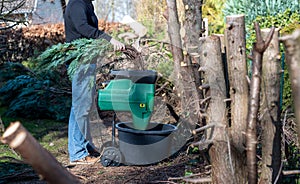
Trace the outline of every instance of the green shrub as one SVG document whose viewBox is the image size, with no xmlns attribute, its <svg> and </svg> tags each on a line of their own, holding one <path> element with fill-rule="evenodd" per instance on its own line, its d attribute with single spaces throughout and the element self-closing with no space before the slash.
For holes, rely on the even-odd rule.
<svg viewBox="0 0 300 184">
<path fill-rule="evenodd" d="M 224 32 L 225 23 L 224 19 L 224 15 L 222 11 L 224 4 L 226 0 L 205 0 L 202 8 L 203 12 L 203 18 L 207 18 L 208 19 L 209 33 L 218 33 L 223 34 Z"/>
<path fill-rule="evenodd" d="M 275 16 L 258 16 L 254 21 L 258 22 L 262 30 L 264 28 L 269 28 L 273 26 L 279 28 L 280 28 L 280 34 L 283 35 L 292 33 L 295 29 L 300 28 L 300 14 L 297 12 L 293 12 L 289 9 L 288 9 L 283 12 L 279 13 Z M 282 88 L 283 88 L 282 93 L 283 91 L 282 98 L 282 110 L 284 110 L 292 106 L 292 102 L 291 89 L 288 71 L 287 72 L 287 67 L 285 66 L 285 62 L 282 62 L 282 69 L 284 69 L 284 82 Z M 247 26 L 249 31 L 248 33 L 247 46 L 248 54 L 252 48 L 253 43 L 255 40 L 255 33 L 253 24 Z M 282 60 L 285 61 L 283 44 L 281 46 Z"/>
<path fill-rule="evenodd" d="M 32 68 L 28 68 L 19 63 L 5 63 L 0 66 L 5 71 L 0 73 L 0 77 L 2 84 L 0 87 L 0 105 L 8 107 L 5 116 L 14 117 L 18 116 L 28 118 L 48 118 L 58 120 L 68 120 L 71 104 L 71 81 L 70 79 L 80 64 L 88 63 L 103 58 L 106 51 L 111 48 L 108 42 L 99 39 L 95 40 L 81 39 L 71 43 L 57 44 L 46 50 L 40 55 L 38 57 L 26 62 L 26 65 L 34 67 Z M 66 65 L 69 65 L 67 69 Z"/>
<path fill-rule="evenodd" d="M 285 12 L 286 10 L 290 10 L 292 12 L 300 12 L 300 4 L 299 0 L 264 0 L 260 1 L 254 0 L 227 0 L 224 5 L 224 7 L 223 11 L 225 16 L 232 15 L 240 14 L 244 14 L 245 16 L 245 21 L 247 25 L 252 24 L 253 21 L 259 16 L 272 16 L 276 17 L 278 13 L 279 14 Z"/>
</svg>

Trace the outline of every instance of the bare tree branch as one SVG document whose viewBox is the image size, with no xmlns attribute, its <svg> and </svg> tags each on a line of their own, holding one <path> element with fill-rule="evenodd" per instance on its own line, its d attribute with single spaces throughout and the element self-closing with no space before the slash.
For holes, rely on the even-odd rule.
<svg viewBox="0 0 300 184">
<path fill-rule="evenodd" d="M 22 0 L 17 2 L 15 1 L 8 1 L 2 0 L 0 4 L 0 22 L 5 23 L 1 25 L 0 30 L 10 29 L 18 25 L 27 22 L 23 19 L 17 19 L 15 14 L 14 16 L 13 14 L 24 6 L 26 2 L 26 0 Z"/>
<path fill-rule="evenodd" d="M 248 124 L 246 134 L 247 159 L 248 175 L 248 180 L 249 184 L 256 184 L 258 180 L 257 165 L 256 155 L 257 139 L 256 131 L 257 125 L 257 116 L 259 107 L 260 97 L 262 69 L 262 64 L 263 54 L 271 40 L 273 36 L 274 30 L 274 26 L 267 37 L 268 40 L 264 41 L 262 38 L 261 31 L 258 23 L 255 23 L 254 25 L 256 32 L 256 43 L 254 43 L 253 56 L 252 74 L 252 78 L 250 86 L 250 100 L 248 108 L 249 109 L 247 119 Z"/>
</svg>

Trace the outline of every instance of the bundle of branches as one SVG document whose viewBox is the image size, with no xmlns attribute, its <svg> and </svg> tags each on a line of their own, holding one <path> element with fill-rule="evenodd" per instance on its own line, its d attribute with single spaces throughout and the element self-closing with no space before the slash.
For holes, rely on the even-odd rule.
<svg viewBox="0 0 300 184">
<path fill-rule="evenodd" d="M 110 44 L 103 40 L 98 40 L 80 39 L 71 43 L 59 44 L 53 46 L 31 61 L 32 66 L 30 69 L 19 63 L 5 63 L 1 65 L 1 71 L 7 71 L 0 74 L 0 78 L 3 83 L 0 89 L 0 104 L 8 107 L 5 115 L 10 117 L 14 116 L 30 118 L 49 118 L 59 120 L 64 120 L 68 119 L 71 102 L 71 80 L 72 76 L 80 64 L 85 64 L 102 60 L 105 54 L 110 48 Z"/>
<path fill-rule="evenodd" d="M 70 79 L 71 79 L 78 67 L 82 64 L 94 63 L 101 62 L 105 55 L 106 51 L 112 48 L 109 43 L 105 40 L 101 39 L 92 40 L 94 39 L 79 39 L 70 43 L 58 44 L 53 46 L 47 50 L 37 57 L 36 61 L 38 69 L 47 70 L 51 70 L 60 68 L 63 66 L 67 66 L 67 73 Z"/>
</svg>

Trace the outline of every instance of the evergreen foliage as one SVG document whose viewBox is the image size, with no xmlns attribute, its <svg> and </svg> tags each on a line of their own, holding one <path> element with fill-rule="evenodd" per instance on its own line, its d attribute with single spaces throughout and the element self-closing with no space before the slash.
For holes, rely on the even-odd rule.
<svg viewBox="0 0 300 184">
<path fill-rule="evenodd" d="M 299 16 L 300 8 L 300 0 L 288 0 L 284 1 L 280 0 L 265 0 L 261 1 L 251 0 L 227 0 L 224 5 L 223 11 L 225 16 L 237 14 L 245 14 L 245 19 L 247 35 L 246 46 L 249 55 L 256 37 L 253 22 L 258 22 L 261 29 L 265 28 L 269 28 L 273 26 L 279 28 L 282 35 L 292 33 L 295 29 L 300 28 L 300 14 Z M 292 102 L 291 95 L 290 81 L 289 80 L 288 72 L 284 66 L 282 66 L 285 71 L 284 74 L 282 105 L 283 111 L 291 106 Z M 251 61 L 249 61 L 249 71 L 251 67 Z M 282 54 L 284 51 L 283 47 L 281 47 Z M 284 61 L 284 56 L 282 57 L 283 61 Z M 248 72 L 251 73 L 251 71 Z"/>
<path fill-rule="evenodd" d="M 261 28 L 269 28 L 273 26 L 274 26 L 281 29 L 280 32 L 281 35 L 290 34 L 295 30 L 300 28 L 300 14 L 297 12 L 293 12 L 289 9 L 288 9 L 284 11 L 284 12 L 276 14 L 276 16 L 258 16 L 254 21 L 258 22 L 259 23 Z M 282 99 L 282 109 L 285 110 L 291 107 L 293 102 L 292 101 L 291 90 L 291 86 L 287 69 L 284 65 L 283 61 L 284 76 L 283 90 Z M 247 40 L 247 49 L 250 50 L 252 49 L 252 44 L 255 40 L 255 33 L 253 25 L 251 24 L 252 25 L 248 25 L 249 35 L 249 36 Z M 284 54 L 284 49 L 282 45 L 281 44 L 282 61 L 286 60 L 285 59 L 283 52 Z"/>
<path fill-rule="evenodd" d="M 62 65 L 68 65 L 68 69 L 67 72 L 70 79 L 72 79 L 72 77 L 77 68 L 82 64 L 95 63 L 100 59 L 101 60 L 104 56 L 105 52 L 111 48 L 109 43 L 105 40 L 101 39 L 92 40 L 94 39 L 79 39 L 69 43 L 59 44 L 55 45 L 48 49 L 44 52 L 34 61 L 38 63 L 37 67 L 38 69 L 51 70 L 56 69 Z"/>
<path fill-rule="evenodd" d="M 12 117 L 16 116 L 30 118 L 49 118 L 57 120 L 68 120 L 71 104 L 71 80 L 72 76 L 78 67 L 82 64 L 86 64 L 100 60 L 104 57 L 106 51 L 111 49 L 110 45 L 107 41 L 98 39 L 94 40 L 90 39 L 81 39 L 70 43 L 57 44 L 46 50 L 36 58 L 33 58 L 29 63 L 33 67 L 29 69 L 20 63 L 5 63 L 0 66 L 2 72 L 0 74 L 0 105 L 9 107 L 5 115 Z"/>
<path fill-rule="evenodd" d="M 259 16 L 275 16 L 279 13 L 282 13 L 287 10 L 291 10 L 291 12 L 300 12 L 300 4 L 299 0 L 264 0 L 260 1 L 254 0 L 227 0 L 224 5 L 223 13 L 226 16 L 230 15 L 243 14 L 245 15 L 245 20 L 247 25 L 252 24 L 252 22 Z"/>
</svg>

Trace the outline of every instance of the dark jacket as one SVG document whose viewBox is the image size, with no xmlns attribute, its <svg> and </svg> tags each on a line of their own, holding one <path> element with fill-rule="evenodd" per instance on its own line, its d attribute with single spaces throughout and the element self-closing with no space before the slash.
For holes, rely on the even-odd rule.
<svg viewBox="0 0 300 184">
<path fill-rule="evenodd" d="M 94 7 L 91 1 L 92 0 L 70 0 L 67 5 L 65 11 L 64 16 L 65 32 L 66 38 L 66 42 L 70 42 L 76 39 L 83 38 L 91 38 L 95 39 L 100 38 L 107 39 L 105 40 L 110 41 L 111 37 L 112 36 L 110 36 L 104 32 L 98 29 L 98 21 L 97 17 L 94 12 Z"/>
</svg>

